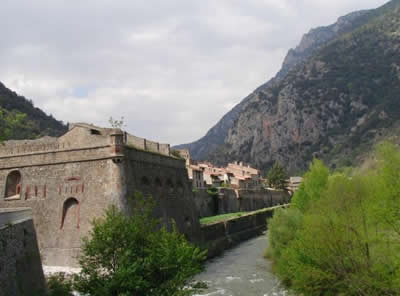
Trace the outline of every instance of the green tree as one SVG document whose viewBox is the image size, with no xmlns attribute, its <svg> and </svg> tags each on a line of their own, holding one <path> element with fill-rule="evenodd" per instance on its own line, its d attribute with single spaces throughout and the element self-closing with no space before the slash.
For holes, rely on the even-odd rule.
<svg viewBox="0 0 400 296">
<path fill-rule="evenodd" d="M 285 189 L 286 187 L 286 181 L 288 177 L 286 170 L 278 163 L 276 161 L 273 166 L 269 171 L 267 175 L 268 182 L 269 186 L 278 189 Z"/>
<path fill-rule="evenodd" d="M 322 161 L 318 159 L 314 159 L 312 164 L 311 164 L 308 172 L 304 176 L 303 182 L 301 184 L 298 190 L 293 197 L 292 202 L 293 206 L 300 210 L 300 211 L 304 213 L 310 207 L 312 203 L 320 199 L 323 192 L 325 190 L 328 183 L 329 169 L 324 165 Z"/>
<path fill-rule="evenodd" d="M 110 207 L 106 212 L 104 218 L 95 220 L 89 236 L 83 240 L 82 254 L 79 260 L 82 271 L 76 279 L 76 290 L 94 296 L 106 295 L 115 296 L 127 295 L 132 296 L 151 295 L 189 295 L 191 290 L 183 287 L 189 286 L 191 278 L 202 269 L 202 263 L 205 259 L 205 252 L 187 242 L 183 235 L 179 234 L 175 228 L 170 232 L 160 226 L 159 222 L 152 217 L 153 204 L 148 199 L 144 199 L 141 194 L 137 194 L 134 201 L 135 205 L 132 215 L 127 215 L 114 207 Z"/>
<path fill-rule="evenodd" d="M 17 129 L 23 129 L 26 127 L 25 124 L 26 114 L 19 112 L 8 112 L 7 110 L 3 109 L 0 106 L 0 142 L 7 140 L 13 135 Z"/>
<path fill-rule="evenodd" d="M 400 255 L 400 205 L 400 150 L 391 144 L 385 143 L 379 146 L 377 154 L 377 165 L 367 171 L 354 170 L 351 174 L 341 173 L 329 174 L 328 169 L 319 161 L 315 159 L 300 188 L 295 194 L 291 209 L 278 211 L 269 224 L 270 241 L 269 254 L 274 261 L 277 273 L 283 282 L 301 295 L 400 295 Z"/>
</svg>

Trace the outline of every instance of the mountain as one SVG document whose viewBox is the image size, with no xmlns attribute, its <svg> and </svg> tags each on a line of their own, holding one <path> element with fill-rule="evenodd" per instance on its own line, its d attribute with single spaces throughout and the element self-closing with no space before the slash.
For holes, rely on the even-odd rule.
<svg viewBox="0 0 400 296">
<path fill-rule="evenodd" d="M 400 0 L 395 0 L 375 10 L 359 11 L 342 17 L 333 25 L 312 30 L 302 38 L 299 46 L 289 51 L 278 74 L 268 82 L 257 89 L 227 114 L 201 139 L 193 143 L 179 146 L 189 148 L 194 159 L 205 159 L 221 164 L 234 160 L 242 160 L 262 169 L 268 169 L 276 160 L 287 167 L 291 173 L 304 170 L 314 155 L 324 159 L 332 168 L 352 164 L 363 150 L 367 150 L 379 138 L 394 134 L 399 124 L 400 100 L 399 95 L 400 63 L 398 58 L 400 53 Z"/>
<path fill-rule="evenodd" d="M 44 136 L 59 136 L 67 131 L 67 126 L 61 122 L 46 114 L 41 110 L 33 105 L 32 101 L 27 100 L 25 97 L 19 95 L 7 88 L 0 81 L 0 140 L 5 138 L 10 139 L 32 139 Z"/>
</svg>

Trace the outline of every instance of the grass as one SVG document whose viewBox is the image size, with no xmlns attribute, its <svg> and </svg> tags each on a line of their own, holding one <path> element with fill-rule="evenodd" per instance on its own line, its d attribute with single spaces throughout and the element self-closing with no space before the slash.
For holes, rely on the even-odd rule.
<svg viewBox="0 0 400 296">
<path fill-rule="evenodd" d="M 225 214 L 214 216 L 201 218 L 200 220 L 200 224 L 203 225 L 208 225 L 220 222 L 225 221 L 243 216 L 248 215 L 249 215 L 261 212 L 273 210 L 277 208 L 285 207 L 289 206 L 287 204 L 285 205 L 278 205 L 273 207 L 261 209 L 255 211 L 245 212 L 240 212 Z"/>
<path fill-rule="evenodd" d="M 247 212 L 236 212 L 238 213 L 233 213 L 225 214 L 209 217 L 205 217 L 200 219 L 200 224 L 205 225 L 213 224 L 219 222 L 227 220 L 234 218 L 240 217 L 245 214 L 247 214 Z"/>
</svg>

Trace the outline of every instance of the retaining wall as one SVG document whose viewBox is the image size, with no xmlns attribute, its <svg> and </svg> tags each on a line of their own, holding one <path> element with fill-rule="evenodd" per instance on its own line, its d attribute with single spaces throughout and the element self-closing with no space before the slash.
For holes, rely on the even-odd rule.
<svg viewBox="0 0 400 296">
<path fill-rule="evenodd" d="M 202 231 L 204 247 L 208 249 L 208 258 L 214 257 L 222 253 L 223 251 L 232 247 L 243 241 L 247 240 L 263 233 L 267 227 L 267 220 L 273 216 L 275 210 L 279 208 L 285 207 L 288 205 L 284 205 L 262 210 L 257 212 L 209 225 L 205 225 L 201 226 L 201 231 Z"/>
<path fill-rule="evenodd" d="M 31 212 L 29 209 L 0 209 L 0 296 L 24 296 L 28 295 L 37 296 L 45 295 L 45 283 L 36 235 Z"/>
<path fill-rule="evenodd" d="M 266 208 L 289 203 L 290 197 L 288 193 L 284 191 L 268 190 L 263 189 L 259 190 L 237 190 L 226 188 L 220 188 L 215 196 L 208 194 L 206 189 L 200 189 L 195 192 L 194 197 L 194 201 L 200 218 L 224 214 L 244 211 L 245 212 Z"/>
</svg>

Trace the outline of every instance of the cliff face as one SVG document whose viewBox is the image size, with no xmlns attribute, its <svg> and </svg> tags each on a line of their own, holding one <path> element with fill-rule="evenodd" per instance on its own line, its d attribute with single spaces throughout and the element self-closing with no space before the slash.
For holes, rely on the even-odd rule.
<svg viewBox="0 0 400 296">
<path fill-rule="evenodd" d="M 275 160 L 288 167 L 292 173 L 304 169 L 312 158 L 317 155 L 327 161 L 332 167 L 352 164 L 358 155 L 378 138 L 392 134 L 398 123 L 400 112 L 399 90 L 400 66 L 399 58 L 400 40 L 400 2 L 395 0 L 376 10 L 356 12 L 340 18 L 334 25 L 314 29 L 304 36 L 298 47 L 289 51 L 281 70 L 272 80 L 257 89 L 230 112 L 200 140 L 188 145 L 194 158 L 206 158 L 217 163 L 240 159 L 263 169 L 270 167 Z"/>
</svg>

